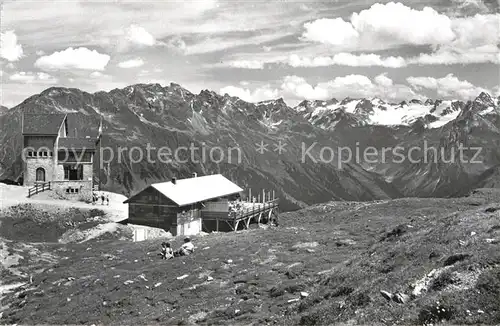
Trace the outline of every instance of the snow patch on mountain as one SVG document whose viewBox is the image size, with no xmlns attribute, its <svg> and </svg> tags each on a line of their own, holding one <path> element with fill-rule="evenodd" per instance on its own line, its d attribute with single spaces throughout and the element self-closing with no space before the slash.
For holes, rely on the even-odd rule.
<svg viewBox="0 0 500 326">
<path fill-rule="evenodd" d="M 348 119 L 348 125 L 377 125 L 392 126 L 403 125 L 410 126 L 421 118 L 429 129 L 441 127 L 457 118 L 460 112 L 462 103 L 457 101 L 445 101 L 439 100 L 435 101 L 429 100 L 424 103 L 417 100 L 413 100 L 408 103 L 402 102 L 398 104 L 392 103 L 387 103 L 378 98 L 364 99 L 353 99 L 347 98 L 340 102 L 329 103 L 326 101 L 304 101 L 294 108 L 297 112 L 304 114 L 304 117 L 316 126 L 324 129 L 331 130 L 343 119 Z"/>
</svg>

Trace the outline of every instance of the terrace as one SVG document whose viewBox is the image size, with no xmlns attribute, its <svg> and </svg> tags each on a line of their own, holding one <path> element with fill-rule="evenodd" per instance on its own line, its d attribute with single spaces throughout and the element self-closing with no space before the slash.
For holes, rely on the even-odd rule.
<svg viewBox="0 0 500 326">
<path fill-rule="evenodd" d="M 237 231 L 240 225 L 243 229 L 248 229 L 252 220 L 257 223 L 268 222 L 278 217 L 279 211 L 279 199 L 275 198 L 271 199 L 271 198 L 262 202 L 237 200 L 233 201 L 225 200 L 214 202 L 205 203 L 204 207 L 201 211 L 201 217 L 205 228 L 217 231 L 227 230 L 227 226 L 232 231 Z"/>
</svg>

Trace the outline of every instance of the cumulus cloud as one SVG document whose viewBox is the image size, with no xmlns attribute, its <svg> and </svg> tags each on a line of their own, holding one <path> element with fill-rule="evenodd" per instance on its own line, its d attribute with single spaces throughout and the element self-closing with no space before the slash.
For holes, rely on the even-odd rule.
<svg viewBox="0 0 500 326">
<path fill-rule="evenodd" d="M 500 14 L 490 14 L 484 15 L 478 14 L 474 16 L 456 18 L 452 20 L 452 27 L 457 37 L 450 43 L 441 45 L 433 53 L 427 54 L 422 54 L 418 57 L 411 60 L 413 63 L 422 64 L 463 64 L 489 62 L 496 64 L 500 64 L 500 52 L 498 45 L 500 42 Z"/>
<path fill-rule="evenodd" d="M 468 81 L 464 80 L 460 80 L 452 74 L 449 74 L 442 78 L 426 77 L 408 77 L 407 81 L 411 86 L 417 90 L 424 89 L 436 90 L 438 95 L 447 98 L 459 98 L 465 100 L 469 100 L 475 98 L 482 92 L 488 92 L 488 90 L 474 85 Z"/>
<path fill-rule="evenodd" d="M 486 14 L 488 15 L 477 14 L 477 15 L 466 17 L 461 17 L 453 19 L 452 23 L 452 27 L 455 32 L 456 36 L 452 43 L 453 46 L 464 49 L 467 48 L 473 48 L 489 44 L 498 44 L 500 37 L 500 14 Z"/>
<path fill-rule="evenodd" d="M 271 56 L 257 60 L 235 60 L 222 64 L 226 66 L 250 69 L 263 69 L 266 64 L 277 64 L 279 63 L 288 65 L 292 67 L 323 67 L 337 65 L 355 67 L 369 67 L 376 66 L 390 68 L 397 68 L 406 67 L 410 62 L 410 61 L 400 56 L 393 56 L 383 57 L 377 54 L 355 54 L 343 52 L 330 56 L 303 56 L 296 54 L 285 56 Z"/>
<path fill-rule="evenodd" d="M 293 67 L 318 67 L 336 65 L 340 65 L 356 67 L 360 67 L 379 66 L 391 68 L 398 68 L 406 66 L 407 64 L 406 60 L 400 56 L 396 57 L 392 56 L 384 58 L 376 54 L 363 54 L 357 55 L 349 53 L 339 53 L 333 56 L 303 57 L 301 57 L 295 54 L 289 56 L 287 63 Z"/>
<path fill-rule="evenodd" d="M 65 50 L 53 53 L 49 55 L 38 58 L 35 63 L 35 66 L 43 70 L 49 71 L 52 70 L 67 70 L 71 69 L 92 70 L 101 71 L 105 69 L 110 59 L 109 55 L 100 53 L 95 50 L 91 50 L 84 47 L 74 48 L 70 47 Z"/>
<path fill-rule="evenodd" d="M 95 72 L 90 73 L 89 77 L 95 79 L 111 79 L 112 77 L 110 75 L 104 74 L 98 71 L 93 71 Z"/>
<path fill-rule="evenodd" d="M 408 63 L 415 64 L 461 64 L 486 62 L 499 63 L 500 23 L 500 13 L 490 14 L 477 14 L 472 16 L 458 17 L 450 17 L 429 7 L 425 7 L 421 10 L 416 10 L 399 3 L 390 2 L 386 4 L 375 4 L 368 9 L 353 14 L 347 22 L 341 18 L 329 19 L 320 19 L 304 24 L 303 40 L 317 42 L 333 46 L 337 51 L 356 50 L 377 50 L 388 49 L 403 45 L 431 45 L 434 52 L 407 59 Z M 335 63 L 332 57 L 320 57 L 316 62 Z M 379 62 L 377 65 L 390 67 Z"/>
<path fill-rule="evenodd" d="M 498 97 L 500 97 L 500 86 L 496 86 L 493 90 L 493 96 Z M 499 103 L 500 105 L 500 102 Z"/>
<path fill-rule="evenodd" d="M 304 41 L 317 42 L 330 46 L 326 49 L 334 54 L 325 56 L 325 45 L 313 45 L 302 43 L 298 53 L 289 55 L 289 51 L 261 54 L 260 59 L 247 56 L 233 57 L 233 60 L 253 62 L 254 68 L 274 63 L 282 63 L 295 67 L 317 67 L 339 65 L 355 67 L 379 66 L 389 68 L 398 68 L 410 65 L 441 65 L 481 63 L 500 64 L 500 13 L 492 14 L 479 14 L 463 17 L 449 17 L 428 7 L 418 11 L 400 3 L 375 4 L 371 8 L 353 14 L 348 22 L 340 18 L 330 19 L 323 18 L 304 24 L 304 32 L 300 38 Z M 421 46 L 428 45 L 431 52 L 406 57 L 398 56 L 382 56 L 374 52 L 405 45 Z M 361 51 L 366 53 L 352 53 L 352 51 Z"/>
<path fill-rule="evenodd" d="M 386 4 L 375 4 L 370 8 L 359 13 L 354 13 L 351 18 L 351 22 L 353 27 L 363 38 L 370 37 L 378 41 L 385 41 L 389 40 L 398 44 L 414 44 L 419 45 L 447 43 L 454 39 L 455 35 L 452 29 L 452 24 L 451 19 L 447 16 L 439 13 L 432 8 L 426 7 L 421 10 L 416 10 L 399 3 L 390 2 Z"/>
<path fill-rule="evenodd" d="M 387 73 L 386 73 L 379 75 L 374 78 L 374 81 L 381 86 L 386 87 L 390 87 L 393 85 L 393 81 L 388 76 L 387 78 Z"/>
<path fill-rule="evenodd" d="M 238 60 L 234 61 L 227 62 L 227 66 L 235 68 L 252 69 L 263 69 L 264 67 L 264 62 L 256 60 Z"/>
<path fill-rule="evenodd" d="M 243 100 L 247 102 L 253 102 L 253 103 L 277 98 L 279 93 L 277 89 L 273 89 L 268 85 L 262 87 L 256 88 L 253 92 L 247 88 L 244 88 L 232 86 L 227 86 L 220 89 L 220 94 L 229 94 L 227 95 L 238 97 Z"/>
<path fill-rule="evenodd" d="M 362 47 L 366 45 L 373 45 L 380 44 L 387 48 L 396 45 L 404 44 L 427 45 L 434 45 L 451 42 L 455 36 L 452 27 L 451 19 L 429 7 L 417 11 L 400 3 L 391 2 L 386 4 L 375 4 L 371 7 L 358 13 L 353 13 L 349 21 L 345 21 L 341 18 L 329 19 L 323 18 L 304 24 L 303 39 L 343 47 Z"/>
<path fill-rule="evenodd" d="M 54 77 L 46 73 L 42 72 L 32 73 L 34 72 L 19 72 L 10 76 L 9 79 L 12 81 L 26 83 L 30 84 L 34 83 L 41 84 L 53 84 L 57 83 L 57 79 Z"/>
<path fill-rule="evenodd" d="M 317 99 L 318 100 L 325 100 L 331 97 L 331 91 L 326 84 L 319 84 L 315 87 L 309 84 L 304 78 L 298 76 L 292 75 L 294 76 L 286 76 L 283 81 L 281 88 L 283 92 L 296 98 L 311 100 Z"/>
<path fill-rule="evenodd" d="M 156 39 L 144 28 L 138 25 L 132 24 L 131 26 L 126 29 L 126 39 L 131 43 L 140 46 L 154 46 L 156 43 Z"/>
<path fill-rule="evenodd" d="M 130 68 L 134 68 L 142 66 L 145 62 L 140 58 L 135 58 L 137 59 L 133 59 L 125 61 L 118 63 L 118 67 L 127 69 Z"/>
<path fill-rule="evenodd" d="M 468 15 L 475 13 L 485 13 L 489 12 L 490 8 L 487 8 L 489 4 L 492 8 L 490 9 L 498 8 L 498 4 L 494 4 L 496 0 L 484 2 L 481 0 L 452 0 L 453 4 L 453 10 L 458 13 L 462 13 Z"/>
<path fill-rule="evenodd" d="M 0 33 L 0 57 L 10 62 L 17 61 L 24 56 L 22 45 L 18 43 L 17 36 L 13 30 L 11 30 L 4 33 Z"/>
<path fill-rule="evenodd" d="M 470 49 L 460 50 L 461 49 L 446 48 L 440 49 L 435 52 L 428 54 L 422 54 L 417 57 L 406 60 L 411 64 L 430 65 L 443 65 L 460 64 L 483 63 L 488 62 L 496 64 L 500 64 L 500 51 L 497 46 L 492 44 Z"/>
<path fill-rule="evenodd" d="M 289 76 L 285 77 L 281 88 L 284 93 L 296 99 L 319 100 L 325 100 L 334 97 L 352 97 L 356 98 L 365 97 L 379 97 L 391 100 L 397 100 L 411 98 L 420 98 L 421 96 L 417 94 L 408 86 L 399 84 L 394 84 L 392 80 L 384 74 L 375 77 L 373 82 L 370 78 L 363 75 L 353 74 L 335 78 L 327 82 L 322 82 L 314 86 L 308 83 L 304 78 L 296 76 Z"/>
<path fill-rule="evenodd" d="M 351 23 L 345 21 L 341 18 L 329 19 L 324 18 L 309 22 L 304 24 L 305 31 L 302 35 L 303 39 L 332 45 L 355 44 L 360 36 Z"/>
<path fill-rule="evenodd" d="M 320 82 L 315 85 L 308 82 L 305 78 L 295 75 L 290 75 L 283 78 L 280 85 L 274 88 L 269 85 L 257 88 L 252 91 L 248 86 L 248 82 L 240 82 L 241 87 L 228 86 L 221 89 L 220 94 L 228 93 L 229 95 L 236 96 L 248 102 L 255 102 L 283 97 L 289 99 L 291 102 L 305 100 L 327 100 L 333 98 L 343 98 L 347 97 L 356 98 L 367 98 L 376 97 L 391 101 L 399 101 L 411 98 L 423 99 L 424 97 L 406 84 L 401 84 L 395 83 L 386 72 L 371 79 L 364 75 L 354 74 L 340 76 L 328 81 Z"/>
</svg>

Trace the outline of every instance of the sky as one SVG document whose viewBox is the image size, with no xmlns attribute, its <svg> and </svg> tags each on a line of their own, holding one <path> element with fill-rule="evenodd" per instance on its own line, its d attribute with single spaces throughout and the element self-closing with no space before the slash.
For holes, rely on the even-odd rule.
<svg viewBox="0 0 500 326">
<path fill-rule="evenodd" d="M 139 83 L 158 83 L 165 87 L 174 81 L 196 94 L 205 89 L 238 97 L 249 102 L 263 101 L 282 97 L 291 106 L 303 100 L 317 100 L 370 97 L 393 101 L 432 98 L 470 100 L 483 91 L 500 97 L 500 12 L 497 0 L 411 0 L 398 2 L 365 0 L 293 1 L 262 0 L 130 1 L 34 1 L 4 1 L 1 8 L 0 25 L 0 105 L 14 107 L 28 97 L 53 86 L 77 88 L 90 92 L 105 91 Z"/>
</svg>

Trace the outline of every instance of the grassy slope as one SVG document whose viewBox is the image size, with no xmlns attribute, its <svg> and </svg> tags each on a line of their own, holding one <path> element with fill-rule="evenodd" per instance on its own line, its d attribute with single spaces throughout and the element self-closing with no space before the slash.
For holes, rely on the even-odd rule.
<svg viewBox="0 0 500 326">
<path fill-rule="evenodd" d="M 46 263 L 45 270 L 33 277 L 33 283 L 4 298 L 2 305 L 9 304 L 1 320 L 8 323 L 42 323 L 167 324 L 200 322 L 204 324 L 264 324 L 280 323 L 324 324 L 337 322 L 402 324 L 432 322 L 437 318 L 457 323 L 500 323 L 500 245 L 489 239 L 500 239 L 500 211 L 486 213 L 486 208 L 495 206 L 483 192 L 472 197 L 461 199 L 410 199 L 365 203 L 332 203 L 282 215 L 282 226 L 277 229 L 261 229 L 232 233 L 207 235 L 193 239 L 198 249 L 193 256 L 164 261 L 155 256 L 162 239 L 135 243 L 108 240 L 66 245 L 48 244 L 36 245 L 58 258 L 56 263 Z M 430 290 L 404 304 L 386 301 L 378 291 L 411 293 L 410 284 L 425 277 L 433 268 L 444 272 L 430 283 Z M 458 254 L 469 254 L 460 261 L 442 269 L 449 257 Z M 31 269 L 31 258 L 18 261 L 20 270 Z M 307 298 L 294 302 L 287 301 L 299 297 L 301 290 L 310 293 Z M 19 243 L 9 241 L 9 246 L 21 248 Z M 185 274 L 189 275 L 180 281 L 176 278 Z M 26 255 L 20 248 L 17 254 Z"/>
</svg>

